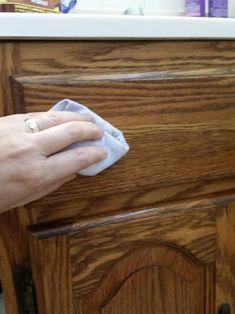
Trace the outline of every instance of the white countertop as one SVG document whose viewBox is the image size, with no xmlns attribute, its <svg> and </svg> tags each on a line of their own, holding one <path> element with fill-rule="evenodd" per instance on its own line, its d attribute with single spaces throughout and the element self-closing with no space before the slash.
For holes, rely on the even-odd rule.
<svg viewBox="0 0 235 314">
<path fill-rule="evenodd" d="M 29 39 L 39 39 L 43 38 L 56 39 L 146 39 L 186 39 L 190 38 L 195 39 L 235 39 L 235 19 L 215 18 L 174 17 L 146 16 L 101 15 L 96 14 L 60 14 L 0 13 L 0 39 L 24 38 Z"/>
</svg>

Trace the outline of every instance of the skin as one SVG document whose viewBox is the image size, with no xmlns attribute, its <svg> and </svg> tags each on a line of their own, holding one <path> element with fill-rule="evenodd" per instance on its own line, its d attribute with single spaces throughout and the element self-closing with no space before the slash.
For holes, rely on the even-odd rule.
<svg viewBox="0 0 235 314">
<path fill-rule="evenodd" d="M 44 112 L 33 114 L 22 114 L 9 116 L 0 118 L 0 213 L 16 207 L 21 206 L 40 198 L 55 190 L 65 183 L 76 177 L 78 172 L 94 163 L 98 162 L 106 157 L 106 151 L 102 148 L 98 146 L 90 146 L 72 149 L 62 152 L 64 148 L 72 144 L 88 140 L 95 140 L 102 137 L 102 130 L 92 121 L 91 117 L 83 116 L 76 113 L 68 112 Z M 27 128 L 24 121 L 29 118 L 34 119 L 38 124 L 40 131 L 36 133 L 31 133 Z"/>
</svg>

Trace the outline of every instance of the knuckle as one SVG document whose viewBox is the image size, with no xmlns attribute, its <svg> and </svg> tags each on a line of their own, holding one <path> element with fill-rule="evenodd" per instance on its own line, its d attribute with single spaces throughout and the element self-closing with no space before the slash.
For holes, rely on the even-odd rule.
<svg viewBox="0 0 235 314">
<path fill-rule="evenodd" d="M 97 138 L 101 138 L 103 134 L 102 130 L 97 126 L 93 124 L 93 128 L 94 136 Z"/>
<path fill-rule="evenodd" d="M 90 164 L 91 158 L 92 157 L 86 154 L 81 152 L 81 154 L 80 152 L 77 156 L 77 160 L 78 162 L 82 167 L 82 165 L 86 165 Z"/>
<path fill-rule="evenodd" d="M 50 121 L 53 126 L 60 124 L 63 122 L 61 117 L 54 112 L 48 112 L 47 114 Z"/>
<path fill-rule="evenodd" d="M 67 124 L 66 122 L 65 131 L 66 135 L 70 138 L 76 138 L 81 132 L 81 128 L 77 122 L 68 122 Z"/>
<path fill-rule="evenodd" d="M 102 137 L 103 133 L 101 129 L 98 126 L 91 122 L 78 121 L 75 121 L 66 123 L 64 130 L 67 136 L 72 139 L 82 139 L 80 140 L 87 139 L 97 139 Z"/>
<path fill-rule="evenodd" d="M 85 149 L 84 150 L 80 150 L 77 152 L 76 153 L 76 161 L 79 169 L 82 169 L 88 167 L 92 162 L 92 157 L 90 153 L 89 155 Z"/>
<path fill-rule="evenodd" d="M 88 147 L 81 149 L 80 147 L 77 152 L 77 160 L 81 168 L 82 167 L 86 167 L 103 159 L 105 156 L 103 149 L 99 148 L 99 147 L 94 146 L 92 147 Z"/>
</svg>

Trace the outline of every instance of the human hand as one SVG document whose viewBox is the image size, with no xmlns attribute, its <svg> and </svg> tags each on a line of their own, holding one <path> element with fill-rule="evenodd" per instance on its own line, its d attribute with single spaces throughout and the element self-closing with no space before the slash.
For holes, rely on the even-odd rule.
<svg viewBox="0 0 235 314">
<path fill-rule="evenodd" d="M 62 152 L 63 149 L 72 144 L 88 140 L 95 140 L 102 137 L 102 131 L 93 123 L 89 117 L 82 116 L 76 113 L 68 112 L 43 112 L 45 113 L 19 114 L 0 118 L 0 213 L 15 207 L 21 206 L 40 198 L 55 190 L 65 183 L 76 177 L 76 173 L 92 164 L 100 161 L 106 157 L 106 153 L 103 148 L 96 146 L 89 146 L 76 148 Z M 24 121 L 30 118 L 34 120 L 39 127 L 40 131 L 35 133 L 30 133 L 27 129 Z"/>
</svg>

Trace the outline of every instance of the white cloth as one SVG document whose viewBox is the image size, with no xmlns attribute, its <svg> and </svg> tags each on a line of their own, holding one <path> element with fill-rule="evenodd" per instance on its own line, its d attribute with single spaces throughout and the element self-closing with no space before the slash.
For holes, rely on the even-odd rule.
<svg viewBox="0 0 235 314">
<path fill-rule="evenodd" d="M 78 173 L 85 176 L 93 176 L 99 173 L 112 165 L 116 162 L 128 152 L 129 146 L 126 141 L 121 131 L 113 126 L 108 122 L 92 111 L 83 105 L 75 102 L 68 99 L 64 99 L 51 108 L 50 110 L 55 111 L 67 111 L 76 112 L 82 115 L 90 114 L 95 120 L 95 122 L 104 132 L 103 138 L 99 140 L 89 141 L 85 141 L 78 144 L 72 145 L 67 148 L 68 149 L 75 147 L 98 145 L 104 147 L 107 151 L 107 157 L 103 160 L 97 163 L 92 165 Z"/>
</svg>

